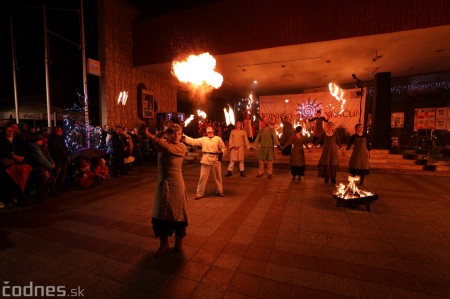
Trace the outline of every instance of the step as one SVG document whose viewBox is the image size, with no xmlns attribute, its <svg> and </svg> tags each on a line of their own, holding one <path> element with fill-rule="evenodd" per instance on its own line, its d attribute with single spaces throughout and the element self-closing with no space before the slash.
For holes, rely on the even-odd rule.
<svg viewBox="0 0 450 299">
<path fill-rule="evenodd" d="M 450 166 L 448 162 L 444 161 L 440 161 L 436 163 L 437 166 L 436 171 L 432 172 L 423 170 L 423 165 L 416 165 L 416 160 L 404 159 L 403 154 L 393 154 L 389 153 L 389 150 L 381 150 L 377 149 L 371 151 L 371 156 L 369 159 L 370 168 L 372 172 L 395 173 L 409 174 L 426 175 L 450 176 Z M 316 169 L 322 152 L 322 148 L 312 148 L 311 153 L 305 149 L 306 169 Z M 290 167 L 289 163 L 290 157 L 289 155 L 283 155 L 279 150 L 275 150 L 274 168 L 280 168 L 289 169 Z M 194 163 L 201 160 L 201 149 L 197 148 L 188 149 L 185 159 L 185 163 Z M 245 164 L 250 167 L 258 167 L 258 150 L 253 151 L 246 151 L 245 158 Z M 339 155 L 339 162 L 341 171 L 347 167 L 351 156 L 352 151 L 348 151 L 344 157 L 340 152 Z M 223 163 L 228 163 L 231 155 L 227 154 L 223 158 Z"/>
</svg>

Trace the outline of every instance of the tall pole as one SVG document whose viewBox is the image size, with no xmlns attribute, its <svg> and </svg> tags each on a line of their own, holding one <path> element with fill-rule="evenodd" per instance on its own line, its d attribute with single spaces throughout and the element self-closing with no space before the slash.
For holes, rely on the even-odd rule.
<svg viewBox="0 0 450 299">
<path fill-rule="evenodd" d="M 18 125 L 19 121 L 19 113 L 18 102 L 17 87 L 16 72 L 17 68 L 16 59 L 15 40 L 14 41 L 13 22 L 13 18 L 11 14 L 10 19 L 11 40 L 12 52 L 12 57 L 13 77 L 14 90 L 15 106 L 16 122 Z"/>
<path fill-rule="evenodd" d="M 361 124 L 362 110 L 362 102 L 364 89 L 361 81 L 360 94 L 360 106 L 359 121 L 358 123 Z"/>
<path fill-rule="evenodd" d="M 80 7 L 81 29 L 81 47 L 82 53 L 83 75 L 84 97 L 84 109 L 85 121 L 86 141 L 86 145 L 88 149 L 90 146 L 90 133 L 89 110 L 89 105 L 87 85 L 87 75 L 86 64 L 85 43 L 84 20 L 83 0 L 80 0 Z"/>
<path fill-rule="evenodd" d="M 49 71 L 48 67 L 49 63 L 48 54 L 48 37 L 46 19 L 46 6 L 44 3 L 43 8 L 44 26 L 44 30 L 45 60 L 45 66 L 46 84 L 46 88 L 47 108 L 47 119 L 48 127 L 50 128 L 52 127 L 51 122 L 51 109 L 50 94 L 49 75 Z"/>
</svg>

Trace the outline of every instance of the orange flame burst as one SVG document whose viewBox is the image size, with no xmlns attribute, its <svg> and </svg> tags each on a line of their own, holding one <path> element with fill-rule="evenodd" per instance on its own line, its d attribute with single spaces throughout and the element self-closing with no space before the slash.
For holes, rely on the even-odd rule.
<svg viewBox="0 0 450 299">
<path fill-rule="evenodd" d="M 177 77 L 179 81 L 196 86 L 211 86 L 217 89 L 222 85 L 223 80 L 223 76 L 214 70 L 216 65 L 216 59 L 208 53 L 204 53 L 199 55 L 191 55 L 184 61 L 176 61 L 172 63 L 172 73 Z"/>
</svg>

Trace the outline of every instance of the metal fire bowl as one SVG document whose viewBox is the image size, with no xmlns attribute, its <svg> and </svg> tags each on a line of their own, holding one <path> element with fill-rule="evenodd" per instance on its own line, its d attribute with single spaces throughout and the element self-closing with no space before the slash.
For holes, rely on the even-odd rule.
<svg viewBox="0 0 450 299">
<path fill-rule="evenodd" d="M 374 194 L 370 196 L 364 197 L 360 197 L 348 198 L 346 199 L 333 194 L 333 196 L 336 200 L 337 201 L 336 205 L 337 207 L 342 206 L 351 206 L 355 207 L 356 206 L 365 205 L 367 210 L 367 211 L 371 211 L 370 206 L 375 200 L 378 200 L 378 195 Z"/>
</svg>

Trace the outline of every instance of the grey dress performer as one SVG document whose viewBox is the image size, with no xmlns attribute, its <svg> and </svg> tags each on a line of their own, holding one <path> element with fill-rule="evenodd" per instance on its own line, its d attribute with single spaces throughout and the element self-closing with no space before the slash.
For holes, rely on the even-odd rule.
<svg viewBox="0 0 450 299">
<path fill-rule="evenodd" d="M 182 143 L 168 143 L 165 139 L 156 137 L 154 142 L 158 150 L 158 179 L 152 218 L 153 229 L 156 237 L 158 237 L 162 234 L 170 236 L 175 232 L 176 236 L 182 238 L 187 234 L 185 229 L 188 224 L 187 207 L 187 195 L 184 180 L 182 174 L 182 165 L 186 150 L 186 146 Z"/>
<path fill-rule="evenodd" d="M 301 177 L 304 176 L 305 166 L 305 157 L 303 145 L 305 145 L 308 150 L 310 150 L 307 144 L 307 140 L 302 134 L 302 127 L 297 127 L 294 134 L 292 134 L 288 141 L 287 141 L 283 147 L 284 150 L 287 147 L 292 147 L 290 159 L 291 171 L 293 181 L 297 175 L 299 180 L 301 180 Z"/>
<path fill-rule="evenodd" d="M 324 182 L 327 184 L 330 178 L 332 183 L 336 183 L 336 176 L 338 168 L 338 153 L 337 148 L 342 149 L 342 146 L 338 136 L 333 129 L 334 125 L 331 121 L 327 125 L 327 129 L 316 142 L 315 145 L 323 142 L 323 147 L 321 156 L 318 165 L 319 169 L 318 174 L 319 177 L 324 178 Z"/>
<path fill-rule="evenodd" d="M 369 174 L 370 170 L 369 165 L 370 150 L 371 150 L 370 144 L 368 138 L 366 134 L 356 133 L 352 135 L 347 146 L 347 152 L 353 144 L 353 151 L 351 155 L 348 168 L 349 168 L 349 173 L 353 176 L 360 176 L 360 185 L 363 185 L 364 180 L 364 176 Z"/>
</svg>

